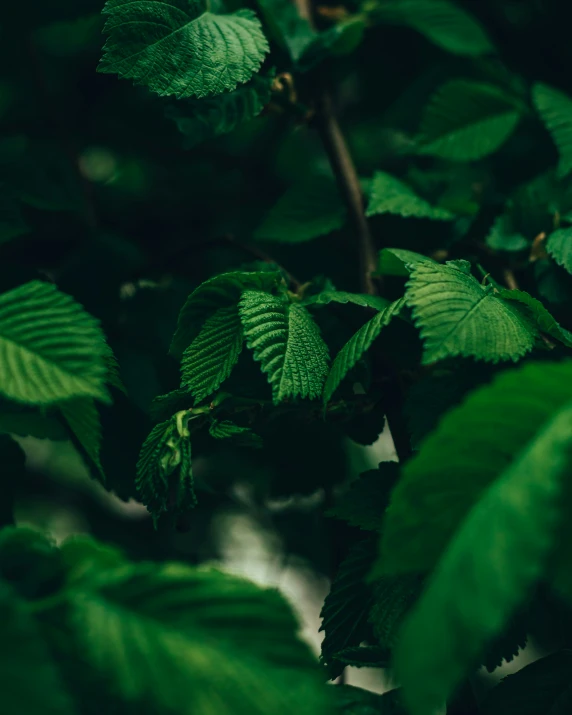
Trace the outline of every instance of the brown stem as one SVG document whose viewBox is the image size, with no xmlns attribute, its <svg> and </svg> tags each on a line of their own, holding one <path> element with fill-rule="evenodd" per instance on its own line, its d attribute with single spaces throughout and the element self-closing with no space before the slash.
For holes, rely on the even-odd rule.
<svg viewBox="0 0 572 715">
<path fill-rule="evenodd" d="M 338 121 L 334 112 L 332 100 L 329 93 L 324 89 L 318 99 L 315 122 L 347 209 L 349 218 L 357 243 L 359 260 L 361 289 L 364 293 L 375 294 L 376 290 L 372 275 L 376 267 L 376 252 L 374 244 L 364 211 L 363 197 L 357 172 Z"/>
<path fill-rule="evenodd" d="M 358 246 L 358 250 L 361 288 L 364 293 L 373 294 L 377 292 L 372 276 L 377 266 L 376 249 L 365 215 L 363 197 L 358 175 L 348 147 L 335 113 L 331 96 L 325 87 L 319 91 L 317 99 L 317 111 L 314 121 L 347 208 L 349 219 L 354 231 Z M 311 0 L 294 0 L 299 13 L 314 29 L 314 10 Z"/>
</svg>

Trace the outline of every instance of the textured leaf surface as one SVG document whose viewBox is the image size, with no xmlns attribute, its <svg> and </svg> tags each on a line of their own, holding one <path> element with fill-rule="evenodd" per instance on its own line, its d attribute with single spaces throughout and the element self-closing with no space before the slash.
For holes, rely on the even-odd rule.
<svg viewBox="0 0 572 715">
<path fill-rule="evenodd" d="M 304 301 L 304 305 L 326 305 L 333 302 L 343 304 L 352 304 L 370 308 L 380 311 L 388 307 L 391 303 L 386 299 L 381 297 L 364 294 L 351 293 L 343 291 L 327 290 L 309 297 Z"/>
<path fill-rule="evenodd" d="M 445 209 L 433 206 L 429 202 L 417 195 L 411 187 L 398 179 L 384 172 L 376 172 L 373 178 L 367 210 L 367 216 L 389 213 L 406 217 L 423 218 L 448 221 L 455 218 L 454 214 Z"/>
<path fill-rule="evenodd" d="M 455 161 L 474 161 L 494 152 L 508 139 L 515 129 L 520 119 L 521 111 L 519 105 L 507 95 L 507 91 L 488 84 L 464 80 L 452 80 L 443 85 L 431 99 L 424 113 L 421 124 L 418 151 L 423 154 L 428 154 Z"/>
<path fill-rule="evenodd" d="M 211 715 L 215 713 L 266 715 L 290 715 L 294 712 L 323 715 L 326 711 L 328 695 L 309 650 L 296 637 L 297 625 L 289 608 L 277 592 L 262 590 L 249 582 L 208 570 L 195 570 L 179 564 L 141 564 L 115 569 L 69 593 L 74 616 L 74 629 L 84 656 L 94 671 L 108 679 L 123 701 L 135 704 L 148 701 L 157 710 L 185 715 Z"/>
<path fill-rule="evenodd" d="M 2 715 L 34 715 L 39 712 L 48 715 L 74 715 L 75 710 L 60 680 L 47 648 L 25 608 L 6 584 L 2 581 L 0 585 L 0 685 L 2 696 Z"/>
<path fill-rule="evenodd" d="M 248 83 L 230 92 L 224 93 L 212 98 L 205 98 L 198 100 L 181 100 L 174 105 L 169 106 L 166 111 L 166 115 L 176 123 L 178 129 L 184 136 L 184 148 L 189 149 L 210 138 L 231 132 L 243 124 L 253 119 L 261 113 L 264 107 L 270 100 L 273 76 L 256 75 Z"/>
<path fill-rule="evenodd" d="M 433 259 L 415 252 L 403 249 L 390 248 L 380 250 L 378 271 L 381 275 L 408 276 L 415 267 L 420 264 L 438 265 Z"/>
<path fill-rule="evenodd" d="M 177 326 L 170 349 L 171 354 L 179 358 L 199 333 L 206 319 L 219 308 L 231 305 L 236 305 L 243 290 L 250 289 L 271 290 L 281 278 L 277 272 L 269 271 L 258 271 L 252 272 L 236 271 L 218 275 L 202 283 L 188 298 L 179 315 Z"/>
<path fill-rule="evenodd" d="M 384 526 L 379 569 L 387 574 L 414 571 L 424 572 L 433 568 L 450 539 L 482 492 L 492 483 L 552 416 L 572 399 L 572 363 L 568 361 L 559 364 L 533 363 L 519 369 L 505 371 L 490 384 L 472 393 L 463 404 L 447 413 L 436 430 L 425 440 L 419 453 L 403 468 L 401 477 L 392 495 Z"/>
<path fill-rule="evenodd" d="M 486 647 L 501 630 L 514 611 L 525 599 L 544 570 L 544 561 L 555 538 L 563 478 L 570 467 L 572 455 L 572 406 L 568 405 L 559 412 L 520 456 L 485 493 L 470 513 L 450 544 L 428 586 L 404 624 L 395 656 L 396 672 L 403 686 L 404 699 L 412 715 L 434 715 L 483 653 Z"/>
<path fill-rule="evenodd" d="M 502 290 L 498 293 L 503 299 L 516 301 L 525 306 L 531 319 L 537 326 L 539 330 L 555 338 L 568 347 L 572 347 L 572 333 L 561 326 L 557 322 L 554 318 L 541 302 L 522 290 Z"/>
<path fill-rule="evenodd" d="M 532 95 L 535 106 L 542 119 L 552 136 L 560 157 L 558 172 L 561 177 L 567 176 L 572 170 L 572 99 L 561 91 L 544 84 L 539 83 L 533 86 Z"/>
<path fill-rule="evenodd" d="M 389 651 L 393 651 L 398 641 L 399 632 L 404 620 L 421 593 L 423 585 L 423 578 L 415 574 L 402 574 L 394 576 L 382 576 L 376 579 L 375 574 L 370 574 L 369 580 L 373 581 L 374 599 L 369 618 L 376 640 L 381 647 Z"/>
<path fill-rule="evenodd" d="M 458 5 L 447 0 L 392 0 L 379 4 L 374 13 L 377 18 L 384 22 L 406 25 L 418 31 L 439 47 L 454 54 L 477 57 L 494 51 L 491 41 L 478 21 Z"/>
<path fill-rule="evenodd" d="M 93 397 L 105 401 L 109 399 L 105 388 L 106 368 L 104 360 L 105 342 L 97 321 L 70 297 L 60 292 L 51 284 L 38 281 L 33 281 L 0 295 L 0 392 L 10 399 L 29 404 L 45 405 L 75 397 Z"/>
<path fill-rule="evenodd" d="M 495 295 L 492 286 L 483 286 L 471 275 L 468 262 L 451 262 L 445 265 L 420 264 L 413 271 L 407 286 L 406 301 L 413 309 L 413 319 L 420 330 L 424 345 L 424 364 L 459 355 L 494 362 L 505 360 L 517 360 L 533 348 L 537 337 L 537 332 L 533 324 L 518 307 L 503 301 Z"/>
<path fill-rule="evenodd" d="M 324 404 L 328 402 L 347 374 L 369 349 L 384 327 L 389 324 L 392 318 L 400 312 L 405 304 L 404 299 L 399 299 L 379 312 L 355 333 L 339 352 L 334 361 L 329 372 L 324 386 L 323 395 Z"/>
<path fill-rule="evenodd" d="M 169 511 L 174 514 L 184 514 L 196 504 L 192 471 L 190 435 L 188 424 L 191 411 L 183 410 L 174 415 L 171 419 L 156 425 L 151 432 L 142 447 L 137 466 L 136 487 L 142 501 L 147 507 L 156 521 L 162 513 Z"/>
<path fill-rule="evenodd" d="M 565 268 L 568 272 L 572 274 L 572 227 L 568 227 L 563 229 L 559 229 L 555 231 L 550 235 L 546 244 L 546 250 L 558 264 Z"/>
<path fill-rule="evenodd" d="M 367 538 L 355 545 L 340 566 L 321 611 L 322 625 L 320 630 L 326 632 L 322 645 L 322 659 L 328 669 L 331 679 L 335 678 L 343 671 L 344 665 L 334 657 L 337 653 L 349 647 L 359 646 L 369 635 L 371 630 L 367 619 L 373 600 L 372 588 L 365 581 L 371 565 L 371 560 L 375 553 L 375 539 Z"/>
<path fill-rule="evenodd" d="M 388 504 L 390 493 L 398 478 L 399 472 L 398 462 L 382 462 L 377 469 L 367 471 L 351 483 L 349 489 L 340 497 L 335 506 L 329 510 L 328 515 L 345 521 L 351 525 L 365 530 L 378 531 L 381 527 L 383 514 Z"/>
<path fill-rule="evenodd" d="M 288 303 L 283 297 L 276 297 L 260 291 L 245 291 L 240 301 L 239 310 L 248 347 L 253 350 L 255 360 L 260 361 L 262 371 L 266 374 L 271 385 L 274 402 L 278 403 L 288 398 L 298 397 L 316 399 L 321 395 L 328 368 L 328 351 L 317 326 L 305 308 L 298 303 Z"/>
<path fill-rule="evenodd" d="M 342 227 L 346 216 L 346 210 L 333 179 L 326 177 L 311 177 L 289 188 L 270 210 L 254 234 L 256 239 L 286 243 L 302 243 L 328 234 Z"/>
<path fill-rule="evenodd" d="M 183 354 L 181 365 L 181 378 L 182 386 L 188 387 L 197 401 L 201 401 L 214 392 L 229 376 L 240 355 L 243 342 L 242 326 L 236 306 L 227 306 L 218 310 L 206 320 L 199 333 Z"/>
<path fill-rule="evenodd" d="M 565 715 L 572 709 L 572 686 L 570 680 L 572 672 L 572 651 L 566 650 L 542 658 L 526 666 L 513 675 L 509 675 L 488 693 L 482 704 L 481 715 Z"/>
<path fill-rule="evenodd" d="M 251 10 L 240 10 L 230 15 L 216 15 L 207 10 L 206 2 L 199 0 L 108 0 L 103 11 L 107 18 L 104 31 L 109 35 L 98 71 L 118 74 L 121 78 L 132 79 L 137 84 L 143 84 L 161 96 L 173 95 L 178 98 L 205 97 L 220 94 L 248 81 L 259 69 L 269 48 L 259 21 Z"/>
<path fill-rule="evenodd" d="M 216 420 L 211 423 L 209 430 L 209 434 L 216 439 L 230 439 L 237 444 L 254 447 L 258 447 L 262 446 L 262 438 L 251 429 L 246 427 L 242 427 L 230 421 L 226 420 L 221 421 Z"/>
</svg>

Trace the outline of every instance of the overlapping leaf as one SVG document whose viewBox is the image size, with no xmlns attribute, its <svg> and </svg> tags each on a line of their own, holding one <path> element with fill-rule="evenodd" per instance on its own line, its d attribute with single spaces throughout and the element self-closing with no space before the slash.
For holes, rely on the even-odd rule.
<svg viewBox="0 0 572 715">
<path fill-rule="evenodd" d="M 346 210 L 333 179 L 328 177 L 311 177 L 291 186 L 270 210 L 255 233 L 255 237 L 261 240 L 289 243 L 302 243 L 328 234 L 342 227 L 345 220 Z"/>
<path fill-rule="evenodd" d="M 219 309 L 205 321 L 199 333 L 183 354 L 181 365 L 182 385 L 188 388 L 197 401 L 201 401 L 218 389 L 222 382 L 228 378 L 239 357 L 243 342 L 242 326 L 236 306 L 231 305 Z"/>
<path fill-rule="evenodd" d="M 451 538 L 482 493 L 502 472 L 550 419 L 552 415 L 572 400 L 572 362 L 566 361 L 562 363 L 533 363 L 519 369 L 505 371 L 490 384 L 473 392 L 463 404 L 447 413 L 435 431 L 423 442 L 420 452 L 404 467 L 385 516 L 379 570 L 384 573 L 425 572 L 433 568 Z"/>
<path fill-rule="evenodd" d="M 552 136 L 560 157 L 558 172 L 561 177 L 567 176 L 572 170 L 572 99 L 567 95 L 559 90 L 544 84 L 540 83 L 533 86 L 532 94 L 534 103 L 542 119 Z"/>
<path fill-rule="evenodd" d="M 168 511 L 173 514 L 184 514 L 196 504 L 196 500 L 192 470 L 190 436 L 188 425 L 191 411 L 181 410 L 170 419 L 155 426 L 142 447 L 137 467 L 136 487 L 142 502 L 147 506 L 155 521 L 164 513 Z"/>
<path fill-rule="evenodd" d="M 472 161 L 480 159 L 497 150 L 511 135 L 519 122 L 522 110 L 520 103 L 509 95 L 505 90 L 489 84 L 466 80 L 452 80 L 443 85 L 431 99 L 423 115 L 420 131 L 418 152 L 456 161 Z"/>
<path fill-rule="evenodd" d="M 28 404 L 45 405 L 76 397 L 92 397 L 105 401 L 109 400 L 106 388 L 105 342 L 97 321 L 88 314 L 73 299 L 57 290 L 54 285 L 38 281 L 33 281 L 0 295 L 0 393 L 12 400 Z"/>
<path fill-rule="evenodd" d="M 541 431 L 519 457 L 485 493 L 469 514 L 444 554 L 430 583 L 403 627 L 395 658 L 397 675 L 402 683 L 404 699 L 412 715 L 434 715 L 468 672 L 472 669 L 492 639 L 501 631 L 508 619 L 526 598 L 545 568 L 545 560 L 555 538 L 563 479 L 572 462 L 572 403 L 568 404 Z"/>
<path fill-rule="evenodd" d="M 215 712 L 241 715 L 246 712 L 256 715 L 290 715 L 294 712 L 310 715 L 325 715 L 328 707 L 328 693 L 320 679 L 315 662 L 307 647 L 296 638 L 297 625 L 290 609 L 276 591 L 263 591 L 252 583 L 209 570 L 198 570 L 179 564 L 130 564 L 81 581 L 68 595 L 72 612 L 74 636 L 88 666 L 105 680 L 124 702 L 135 705 L 148 701 L 157 710 L 185 715 L 210 715 Z"/>
<path fill-rule="evenodd" d="M 278 403 L 288 398 L 298 397 L 316 399 L 321 395 L 328 368 L 328 351 L 317 326 L 305 308 L 300 304 L 287 302 L 285 298 L 272 296 L 264 291 L 244 291 L 239 304 L 239 310 L 248 347 L 253 350 L 255 360 L 260 361 L 262 371 L 266 374 L 271 385 L 274 402 Z"/>
<path fill-rule="evenodd" d="M 2 714 L 7 715 L 34 715 L 39 712 L 48 715 L 75 715 L 76 711 L 61 681 L 53 660 L 32 619 L 22 604 L 3 581 L 0 584 L 0 685 L 2 696 Z"/>
<path fill-rule="evenodd" d="M 235 89 L 237 85 L 248 81 L 259 69 L 269 48 L 259 21 L 251 10 L 242 9 L 230 15 L 218 15 L 208 11 L 206 2 L 198 0 L 108 0 L 103 11 L 107 18 L 105 30 L 109 37 L 105 45 L 103 57 L 98 68 L 100 72 L 115 73 L 138 84 L 143 84 L 161 96 L 173 95 L 178 98 L 207 97 Z"/>
<path fill-rule="evenodd" d="M 567 227 L 555 231 L 551 233 L 546 244 L 546 250 L 558 264 L 565 268 L 568 272 L 572 274 L 572 227 Z"/>
<path fill-rule="evenodd" d="M 369 349 L 384 327 L 389 324 L 392 318 L 400 312 L 405 304 L 404 299 L 399 299 L 379 312 L 355 333 L 339 352 L 334 361 L 328 374 L 323 391 L 323 401 L 327 403 L 348 373 Z"/>
<path fill-rule="evenodd" d="M 448 0 L 386 0 L 377 4 L 372 12 L 377 19 L 383 22 L 408 26 L 420 32 L 432 42 L 445 50 L 455 54 L 476 57 L 494 52 L 494 48 L 484 29 L 476 19 L 455 3 Z"/>
<path fill-rule="evenodd" d="M 81 449 L 96 469 L 97 476 L 105 483 L 105 476 L 100 458 L 102 434 L 101 420 L 94 400 L 89 398 L 79 398 L 62 402 L 59 408 L 74 437 L 78 442 Z"/>
<path fill-rule="evenodd" d="M 326 598 L 321 612 L 322 624 L 321 629 L 326 633 L 322 645 L 322 659 L 328 668 L 331 679 L 335 678 L 343 671 L 344 665 L 333 657 L 339 652 L 349 647 L 359 646 L 370 634 L 371 629 L 367 619 L 373 600 L 372 587 L 365 582 L 375 550 L 375 539 L 367 538 L 355 545 L 341 565 L 332 584 L 330 592 Z"/>
<path fill-rule="evenodd" d="M 181 101 L 167 108 L 166 115 L 176 123 L 177 127 L 184 137 L 184 148 L 189 149 L 201 142 L 216 136 L 232 132 L 241 125 L 253 119 L 261 113 L 264 107 L 270 100 L 272 79 L 272 75 L 256 75 L 246 84 L 235 89 L 212 98 L 205 98 L 198 100 Z"/>
<path fill-rule="evenodd" d="M 540 331 L 555 338 L 568 347 L 572 347 L 572 333 L 561 326 L 558 323 L 541 302 L 524 291 L 518 290 L 506 290 L 504 289 L 499 292 L 500 297 L 507 300 L 514 300 L 527 307 L 529 317 L 537 326 Z"/>
<path fill-rule="evenodd" d="M 496 296 L 492 286 L 484 286 L 471 276 L 469 263 L 458 261 L 442 265 L 423 263 L 414 268 L 407 286 L 406 301 L 412 308 L 414 321 L 420 329 L 424 345 L 423 363 L 428 364 L 448 357 L 463 356 L 493 362 L 504 360 L 517 360 L 533 348 L 537 338 L 537 329 L 522 310 Z"/>
<path fill-rule="evenodd" d="M 352 482 L 346 492 L 342 494 L 334 506 L 329 510 L 328 515 L 333 516 L 361 529 L 375 531 L 381 528 L 383 514 L 388 504 L 390 492 L 397 481 L 399 473 L 399 465 L 395 462 L 382 462 L 377 469 L 368 471 Z"/>
<path fill-rule="evenodd" d="M 326 305 L 332 303 L 348 304 L 348 303 L 381 311 L 390 305 L 390 301 L 379 296 L 346 292 L 344 291 L 326 290 L 309 297 L 303 301 L 304 305 Z"/>
<path fill-rule="evenodd" d="M 482 704 L 481 715 L 565 715 L 572 707 L 572 686 L 570 680 L 572 672 L 572 651 L 566 650 L 549 655 L 533 662 L 523 668 L 516 673 L 505 678 L 495 687 L 489 691 Z"/>
<path fill-rule="evenodd" d="M 277 271 L 256 271 L 252 272 L 236 271 L 218 275 L 202 283 L 188 298 L 179 315 L 177 327 L 172 342 L 170 350 L 175 357 L 181 357 L 184 351 L 192 342 L 199 333 L 206 319 L 213 313 L 220 308 L 232 305 L 236 305 L 243 290 L 250 289 L 270 290 L 279 282 L 280 277 Z"/>
<path fill-rule="evenodd" d="M 455 218 L 454 214 L 447 210 L 431 204 L 416 194 L 412 188 L 398 179 L 384 172 L 376 172 L 372 182 L 367 210 L 367 216 L 389 213 L 406 217 L 422 218 L 447 221 Z"/>
</svg>

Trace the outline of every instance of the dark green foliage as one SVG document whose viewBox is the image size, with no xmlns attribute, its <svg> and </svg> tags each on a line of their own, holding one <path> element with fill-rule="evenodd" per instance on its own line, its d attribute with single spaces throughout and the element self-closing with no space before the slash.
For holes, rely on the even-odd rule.
<svg viewBox="0 0 572 715">
<path fill-rule="evenodd" d="M 335 715 L 541 715 L 571 712 L 570 647 L 572 640 L 572 100 L 572 51 L 565 9 L 557 0 L 208 0 L 52 0 L 5 7 L 1 45 L 0 109 L 0 713 L 8 715 Z M 469 685 L 509 660 L 517 671 L 475 702 Z M 321 657 L 305 645 L 315 594 L 329 582 L 321 612 Z M 399 689 L 380 694 L 342 684 L 376 676 L 365 669 L 380 669 L 379 684 L 399 683 Z M 522 649 L 537 646 L 552 654 L 520 670 Z M 216 570 L 216 565 L 277 587 L 266 589 Z M 301 618 L 297 619 L 278 591 L 284 591 Z"/>
</svg>

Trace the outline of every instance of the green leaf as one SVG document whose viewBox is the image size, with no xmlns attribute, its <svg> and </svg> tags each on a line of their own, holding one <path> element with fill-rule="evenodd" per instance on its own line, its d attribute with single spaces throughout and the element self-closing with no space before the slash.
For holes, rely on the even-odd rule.
<svg viewBox="0 0 572 715">
<path fill-rule="evenodd" d="M 482 703 L 480 712 L 485 715 L 565 715 L 572 707 L 572 687 L 570 681 L 572 670 L 572 651 L 564 650 L 539 659 L 521 669 L 516 673 L 505 678 L 495 687 L 490 690 Z"/>
<path fill-rule="evenodd" d="M 567 228 L 559 229 L 551 233 L 546 243 L 546 250 L 558 264 L 572 274 L 572 226 Z"/>
<path fill-rule="evenodd" d="M 198 100 L 182 100 L 166 108 L 166 116 L 174 121 L 184 138 L 184 148 L 189 149 L 204 141 L 223 134 L 229 133 L 258 116 L 269 102 L 271 95 L 272 75 L 256 75 L 246 84 L 230 92 L 223 93 L 212 98 L 205 98 Z"/>
<path fill-rule="evenodd" d="M 354 545 L 340 566 L 323 605 L 321 613 L 322 623 L 320 630 L 326 633 L 322 643 L 322 659 L 328 670 L 331 679 L 335 679 L 344 670 L 344 665 L 335 658 L 336 654 L 350 647 L 357 647 L 370 636 L 371 629 L 367 621 L 368 613 L 373 601 L 372 588 L 365 582 L 375 551 L 375 539 L 367 538 Z"/>
<path fill-rule="evenodd" d="M 391 574 L 407 572 L 424 572 L 432 569 L 449 541 L 481 494 L 501 473 L 556 412 L 572 400 L 572 361 L 560 363 L 531 363 L 522 368 L 504 371 L 492 383 L 473 392 L 463 404 L 447 413 L 436 430 L 426 438 L 419 453 L 405 465 L 386 512 L 381 551 L 377 572 Z"/>
<path fill-rule="evenodd" d="M 335 359 L 327 376 L 323 391 L 323 400 L 325 404 L 329 401 L 343 380 L 349 372 L 369 349 L 384 327 L 388 325 L 392 318 L 400 313 L 405 304 L 404 299 L 399 299 L 379 312 L 355 333 L 339 352 Z"/>
<path fill-rule="evenodd" d="M 5 526 L 0 532 L 0 581 L 6 582 L 18 597 L 31 602 L 37 602 L 54 595 L 62 584 L 65 576 L 59 552 L 52 541 L 42 533 L 33 528 L 27 527 L 15 527 Z M 21 458 L 23 463 L 23 452 Z"/>
<path fill-rule="evenodd" d="M 0 687 L 2 695 L 2 715 L 34 715 L 38 713 L 45 715 L 72 715 L 75 711 L 56 670 L 55 664 L 32 619 L 21 602 L 4 582 L 0 582 Z"/>
<path fill-rule="evenodd" d="M 373 11 L 373 15 L 382 22 L 408 26 L 423 34 L 427 39 L 443 49 L 457 55 L 476 57 L 494 52 L 494 47 L 480 23 L 471 15 L 453 2 L 446 0 L 389 0 L 378 4 Z"/>
<path fill-rule="evenodd" d="M 396 674 L 402 684 L 404 700 L 412 715 L 432 715 L 438 710 L 479 658 L 513 613 L 524 601 L 544 570 L 544 563 L 555 537 L 563 479 L 570 467 L 572 455 L 572 406 L 566 406 L 556 415 L 516 460 L 484 494 L 469 514 L 450 544 L 423 594 L 402 629 L 395 657 Z"/>
<path fill-rule="evenodd" d="M 66 399 L 78 397 L 93 397 L 106 402 L 110 399 L 105 387 L 106 369 L 104 359 L 105 341 L 97 321 L 70 297 L 58 291 L 54 285 L 38 281 L 33 281 L 0 295 L 0 393 L 17 402 L 40 405 L 48 405 Z"/>
<path fill-rule="evenodd" d="M 380 647 L 388 651 L 393 651 L 397 645 L 399 633 L 404 620 L 421 594 L 423 585 L 423 578 L 415 574 L 402 574 L 394 576 L 382 576 L 373 581 L 374 600 L 369 615 L 369 621 L 372 626 L 375 637 Z"/>
<path fill-rule="evenodd" d="M 296 5 L 288 0 L 258 0 L 258 5 L 268 28 L 271 37 L 280 47 L 288 52 L 293 62 L 297 63 L 305 50 L 318 34 L 311 26 L 308 20 L 301 16 Z"/>
<path fill-rule="evenodd" d="M 68 426 L 80 447 L 96 470 L 97 477 L 105 484 L 105 476 L 100 459 L 100 455 L 102 436 L 102 428 L 98 409 L 93 399 L 87 398 L 78 398 L 60 403 L 59 408 Z"/>
<path fill-rule="evenodd" d="M 472 161 L 480 159 L 496 151 L 511 135 L 519 122 L 522 110 L 518 101 L 507 94 L 506 90 L 486 83 L 464 80 L 452 80 L 440 87 L 431 99 L 425 110 L 422 120 L 419 139 L 418 152 L 454 161 Z"/>
<path fill-rule="evenodd" d="M 209 434 L 216 439 L 230 439 L 234 442 L 241 445 L 255 447 L 262 447 L 262 438 L 249 428 L 240 426 L 228 420 L 219 421 L 214 419 L 209 428 Z"/>
<path fill-rule="evenodd" d="M 456 216 L 449 211 L 432 205 L 424 199 L 418 196 L 412 188 L 403 182 L 387 173 L 378 171 L 373 178 L 366 215 L 370 216 L 388 213 L 408 217 L 423 218 L 437 220 L 453 220 Z"/>
<path fill-rule="evenodd" d="M 112 546 L 104 545 L 87 535 L 82 534 L 70 537 L 63 542 L 59 550 L 60 556 L 66 572 L 66 581 L 67 585 L 78 583 L 85 579 L 91 579 L 99 573 L 122 566 L 126 563 L 125 557 L 120 550 Z"/>
<path fill-rule="evenodd" d="M 337 712 L 341 712 L 345 715 L 405 715 L 405 712 L 400 703 L 400 690 L 394 690 L 381 694 L 350 685 L 338 685 L 333 688 Z"/>
<path fill-rule="evenodd" d="M 328 177 L 310 177 L 290 187 L 266 215 L 261 225 L 256 229 L 254 237 L 260 240 L 284 243 L 302 243 L 328 234 L 342 227 L 346 217 L 346 209 L 333 179 Z"/>
<path fill-rule="evenodd" d="M 203 324 L 210 315 L 220 308 L 231 305 L 236 305 L 243 290 L 250 289 L 270 290 L 277 285 L 281 278 L 277 271 L 258 271 L 252 272 L 236 271 L 218 275 L 202 283 L 188 298 L 179 315 L 177 326 L 170 349 L 171 354 L 180 358 L 185 350 L 193 341 L 199 333 Z"/>
<path fill-rule="evenodd" d="M 215 713 L 265 715 L 290 715 L 294 712 L 306 715 L 325 715 L 328 710 L 328 694 L 309 649 L 296 638 L 297 625 L 289 607 L 276 591 L 264 590 L 246 581 L 211 570 L 191 568 L 181 564 L 144 564 L 125 566 L 81 582 L 69 595 L 74 634 L 83 656 L 94 673 L 104 677 L 121 700 L 136 707 L 147 702 L 153 710 L 188 715 L 211 715 Z"/>
<path fill-rule="evenodd" d="M 269 48 L 259 21 L 251 10 L 242 9 L 230 15 L 216 15 L 207 10 L 207 4 L 201 0 L 108 0 L 103 11 L 107 18 L 104 30 L 109 37 L 104 47 L 104 52 L 98 71 L 106 73 L 114 73 L 125 79 L 133 79 L 136 84 L 143 84 L 161 96 L 173 95 L 179 99 L 195 96 L 199 98 L 220 94 L 248 81 L 259 69 Z"/>
<path fill-rule="evenodd" d="M 528 248 L 530 241 L 514 227 L 512 218 L 510 214 L 501 214 L 495 221 L 486 239 L 487 245 L 494 250 L 512 252 L 518 252 Z"/>
<path fill-rule="evenodd" d="M 412 271 L 407 287 L 406 300 L 412 308 L 413 320 L 420 330 L 424 345 L 423 364 L 429 364 L 448 357 L 463 356 L 493 362 L 504 360 L 517 360 L 533 348 L 537 337 L 536 328 L 519 308 L 497 298 L 491 285 L 483 286 L 471 274 L 468 262 L 459 262 L 444 265 L 420 264 Z"/>
<path fill-rule="evenodd" d="M 365 667 L 388 668 L 390 665 L 390 652 L 377 646 L 358 646 L 344 649 L 334 655 L 335 660 L 339 661 L 345 665 L 356 667 Z"/>
<path fill-rule="evenodd" d="M 136 487 L 141 500 L 146 505 L 156 522 L 162 513 L 185 514 L 196 505 L 192 468 L 190 434 L 188 424 L 191 414 L 190 410 L 179 411 L 170 419 L 155 426 L 152 430 L 142 447 L 137 465 Z"/>
<path fill-rule="evenodd" d="M 381 528 L 382 518 L 389 501 L 389 495 L 397 480 L 399 473 L 399 465 L 395 462 L 382 462 L 377 469 L 367 471 L 352 482 L 347 490 L 340 496 L 335 505 L 326 514 L 342 520 L 352 525 L 365 530 L 376 531 Z"/>
<path fill-rule="evenodd" d="M 203 400 L 218 389 L 221 384 L 228 378 L 239 358 L 243 342 L 243 335 L 241 322 L 236 306 L 228 306 L 219 309 L 205 321 L 199 333 L 183 354 L 181 365 L 181 378 L 182 386 L 188 388 L 198 402 Z"/>
<path fill-rule="evenodd" d="M 535 106 L 543 121 L 552 136 L 560 157 L 558 171 L 559 177 L 566 177 L 572 170 L 572 99 L 566 94 L 545 84 L 537 83 L 532 90 L 532 95 Z"/>
<path fill-rule="evenodd" d="M 247 344 L 254 354 L 254 359 L 260 362 L 262 371 L 266 374 L 271 385 L 274 403 L 278 404 L 286 399 L 298 397 L 313 399 L 320 397 L 328 369 L 328 351 L 317 326 L 305 308 L 297 303 L 289 303 L 282 297 L 276 297 L 264 292 L 248 290 L 244 292 L 239 304 L 239 311 Z"/>
<path fill-rule="evenodd" d="M 572 333 L 561 326 L 557 322 L 540 301 L 534 298 L 524 291 L 518 290 L 506 290 L 504 289 L 499 292 L 500 297 L 507 300 L 514 300 L 526 306 L 528 314 L 539 330 L 555 338 L 568 347 L 572 347 Z"/>
<path fill-rule="evenodd" d="M 381 311 L 388 307 L 390 303 L 387 299 L 377 296 L 362 294 L 351 293 L 343 291 L 326 290 L 309 297 L 303 301 L 303 305 L 326 305 L 333 302 L 343 304 L 348 304 L 348 303 Z"/>
<path fill-rule="evenodd" d="M 380 250 L 378 271 L 380 275 L 404 276 L 409 276 L 411 272 L 417 265 L 421 264 L 438 265 L 433 259 L 418 253 L 403 249 L 390 248 Z"/>
<path fill-rule="evenodd" d="M 304 48 L 297 62 L 297 70 L 306 71 L 315 67 L 330 56 L 345 55 L 351 53 L 359 46 L 363 39 L 366 26 L 363 17 L 355 16 L 342 21 L 322 32 L 317 33 L 312 37 Z"/>
</svg>

